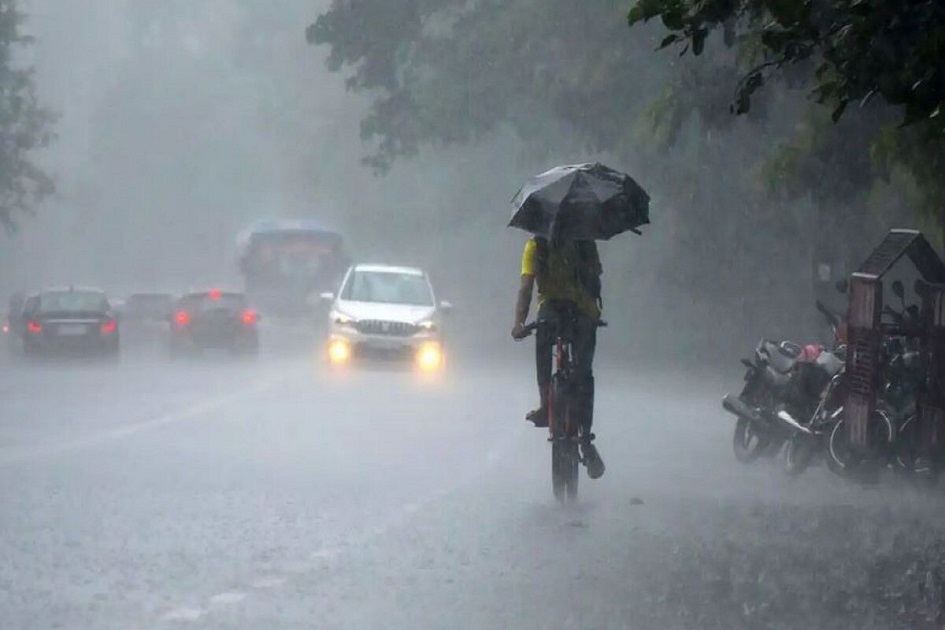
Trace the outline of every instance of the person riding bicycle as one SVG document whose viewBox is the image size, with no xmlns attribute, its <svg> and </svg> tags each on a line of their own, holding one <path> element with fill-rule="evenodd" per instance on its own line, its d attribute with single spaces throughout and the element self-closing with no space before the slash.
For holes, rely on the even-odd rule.
<svg viewBox="0 0 945 630">
<path fill-rule="evenodd" d="M 526 243 L 522 257 L 521 282 L 516 303 L 512 337 L 518 341 L 526 336 L 525 323 L 529 312 L 534 285 L 538 286 L 538 325 L 536 337 L 536 369 L 540 400 L 538 408 L 527 413 L 526 418 L 537 427 L 547 427 L 555 323 L 570 320 L 574 321 L 572 347 L 577 380 L 577 400 L 585 431 L 585 450 L 589 475 L 596 478 L 603 474 L 604 464 L 590 442 L 594 437 L 590 430 L 593 423 L 594 391 L 593 361 L 596 347 L 596 333 L 601 314 L 600 279 L 602 269 L 596 244 L 593 240 L 550 243 L 547 239 L 535 236 Z"/>
</svg>

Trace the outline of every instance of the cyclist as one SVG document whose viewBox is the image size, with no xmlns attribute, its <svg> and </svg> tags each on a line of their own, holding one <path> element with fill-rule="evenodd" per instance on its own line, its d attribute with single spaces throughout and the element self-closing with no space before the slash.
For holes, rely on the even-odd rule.
<svg viewBox="0 0 945 630">
<path fill-rule="evenodd" d="M 548 405 L 552 367 L 552 349 L 554 345 L 554 323 L 570 319 L 575 322 L 572 347 L 577 379 L 577 404 L 585 429 L 585 442 L 582 446 L 589 475 L 593 478 L 599 478 L 604 472 L 604 464 L 591 442 L 594 437 L 590 431 L 593 421 L 594 391 L 593 361 L 596 344 L 596 332 L 601 313 L 600 280 L 602 269 L 595 241 L 573 241 L 551 244 L 547 239 L 535 236 L 525 244 L 522 261 L 521 282 L 516 303 L 512 337 L 518 341 L 525 336 L 524 326 L 530 307 L 534 285 L 538 286 L 538 319 L 540 323 L 536 335 L 536 367 L 540 401 L 538 408 L 527 413 L 526 419 L 538 427 L 548 427 Z"/>
</svg>

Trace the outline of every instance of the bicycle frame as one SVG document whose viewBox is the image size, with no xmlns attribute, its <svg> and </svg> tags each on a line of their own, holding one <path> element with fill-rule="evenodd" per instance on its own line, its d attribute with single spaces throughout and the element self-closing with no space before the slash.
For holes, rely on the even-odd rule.
<svg viewBox="0 0 945 630">
<path fill-rule="evenodd" d="M 572 386 L 572 377 L 574 372 L 571 342 L 558 332 L 555 337 L 555 369 L 551 379 L 553 384 L 557 378 L 562 381 L 562 385 L 570 398 Z M 572 415 L 569 408 L 565 410 L 565 423 L 563 429 L 556 436 L 556 421 L 555 396 L 549 396 L 548 407 L 548 426 L 550 438 L 561 437 L 573 437 L 577 434 L 572 425 Z"/>
<path fill-rule="evenodd" d="M 566 315 L 541 324 L 554 326 L 554 369 L 547 398 L 549 439 L 552 445 L 552 480 L 555 497 L 559 500 L 574 500 L 577 495 L 579 465 L 586 462 L 579 446 L 579 439 L 592 436 L 583 436 L 582 423 L 574 421 L 574 380 L 575 372 L 573 344 L 578 318 Z M 524 326 L 522 339 L 538 329 L 539 321 Z M 597 327 L 606 326 L 606 322 L 597 321 Z M 565 407 L 563 415 L 560 407 L 563 403 Z"/>
</svg>

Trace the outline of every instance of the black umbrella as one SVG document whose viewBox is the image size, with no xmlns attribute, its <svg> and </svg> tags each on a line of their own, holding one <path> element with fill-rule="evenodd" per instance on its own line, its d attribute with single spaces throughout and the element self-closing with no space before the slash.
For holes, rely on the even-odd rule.
<svg viewBox="0 0 945 630">
<path fill-rule="evenodd" d="M 582 240 L 606 240 L 625 231 L 641 232 L 636 228 L 649 223 L 649 196 L 638 183 L 629 176 L 599 163 L 558 166 L 533 178 L 521 188 L 512 201 L 516 208 L 509 225 L 555 241 Z"/>
</svg>

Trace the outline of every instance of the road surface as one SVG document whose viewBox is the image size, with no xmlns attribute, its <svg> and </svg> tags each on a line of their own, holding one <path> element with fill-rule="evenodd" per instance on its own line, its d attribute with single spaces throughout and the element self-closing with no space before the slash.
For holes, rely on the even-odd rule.
<svg viewBox="0 0 945 630">
<path fill-rule="evenodd" d="M 738 386 L 738 372 L 697 376 L 608 365 L 605 353 L 598 371 L 597 435 L 608 473 L 598 481 L 581 478 L 580 502 L 570 508 L 557 505 L 551 495 L 549 449 L 542 433 L 519 419 L 535 401 L 528 352 L 519 363 L 487 366 L 460 360 L 443 380 L 427 383 L 407 373 L 376 370 L 330 376 L 304 353 L 236 362 L 213 358 L 171 363 L 149 356 L 128 356 L 118 366 L 75 364 L 28 365 L 0 359 L 0 627 L 13 629 L 544 628 L 915 628 L 945 611 L 941 505 L 936 496 L 889 485 L 877 490 L 852 487 L 817 469 L 794 481 L 783 478 L 776 465 L 740 466 L 730 454 L 731 424 L 718 405 L 725 386 Z"/>
</svg>

